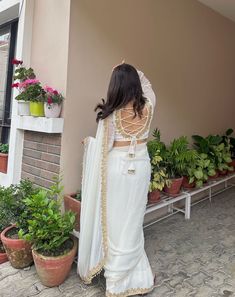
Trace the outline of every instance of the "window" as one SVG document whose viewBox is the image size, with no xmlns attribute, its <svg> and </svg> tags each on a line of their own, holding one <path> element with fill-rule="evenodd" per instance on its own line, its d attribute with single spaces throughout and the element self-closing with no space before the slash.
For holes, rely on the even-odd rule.
<svg viewBox="0 0 235 297">
<path fill-rule="evenodd" d="M 10 130 L 11 122 L 11 112 L 12 90 L 11 88 L 13 71 L 13 66 L 11 62 L 14 57 L 16 40 L 17 28 L 18 21 L 15 20 L 0 26 L 0 142 L 4 143 L 8 143 L 9 139 Z"/>
</svg>

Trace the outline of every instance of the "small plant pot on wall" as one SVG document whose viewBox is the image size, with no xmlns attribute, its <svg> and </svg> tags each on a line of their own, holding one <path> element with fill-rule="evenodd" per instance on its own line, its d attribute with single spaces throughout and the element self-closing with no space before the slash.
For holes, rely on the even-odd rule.
<svg viewBox="0 0 235 297">
<path fill-rule="evenodd" d="M 18 103 L 18 115 L 23 116 L 28 116 L 30 115 L 30 111 L 29 102 L 27 101 L 19 100 Z"/>
<path fill-rule="evenodd" d="M 81 201 L 77 199 L 78 195 L 81 195 L 77 193 L 72 193 L 72 194 L 64 196 L 64 205 L 65 211 L 69 211 L 69 210 L 76 214 L 75 225 L 75 229 L 76 231 L 80 231 L 80 217 L 81 205 Z"/>
<path fill-rule="evenodd" d="M 4 262 L 8 261 L 8 258 L 2 243 L 0 239 L 0 264 L 4 263 Z"/>
<path fill-rule="evenodd" d="M 71 249 L 66 253 L 62 255 L 58 256 L 45 256 L 34 250 L 33 251 L 33 257 L 37 272 L 42 284 L 48 287 L 53 287 L 62 284 L 67 277 L 71 269 L 72 264 L 76 253 L 77 251 L 77 240 L 73 238 L 72 237 L 73 244 Z"/>
<path fill-rule="evenodd" d="M 0 153 L 0 172 L 5 173 L 7 173 L 8 157 L 8 153 Z"/>
<path fill-rule="evenodd" d="M 17 228 L 14 226 L 10 226 L 3 230 L 1 234 L 1 239 L 9 260 L 12 266 L 17 269 L 21 269 L 30 266 L 33 262 L 33 260 L 31 246 L 29 243 L 22 239 L 19 239 L 17 233 Z"/>
<path fill-rule="evenodd" d="M 44 109 L 45 117 L 50 118 L 58 118 L 60 116 L 62 105 L 60 104 L 54 103 L 50 104 L 46 102 L 44 104 Z"/>
<path fill-rule="evenodd" d="M 177 178 L 171 179 L 171 185 L 169 187 L 167 186 L 164 187 L 164 192 L 165 192 L 171 196 L 173 196 L 173 197 L 178 195 L 180 191 L 182 185 L 183 179 L 183 177 L 179 177 L 181 178 Z"/>
<path fill-rule="evenodd" d="M 155 190 L 153 191 L 148 193 L 148 204 L 153 204 L 159 202 L 161 198 L 160 196 L 160 192 L 159 190 Z"/>
<path fill-rule="evenodd" d="M 30 104 L 30 114 L 31 116 L 40 117 L 44 117 L 44 102 L 35 102 L 31 101 Z"/>
</svg>

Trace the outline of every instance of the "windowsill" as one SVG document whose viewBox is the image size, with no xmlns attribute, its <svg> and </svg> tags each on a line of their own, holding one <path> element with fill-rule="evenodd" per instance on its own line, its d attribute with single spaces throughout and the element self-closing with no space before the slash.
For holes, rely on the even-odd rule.
<svg viewBox="0 0 235 297">
<path fill-rule="evenodd" d="M 63 132 L 64 118 L 49 118 L 43 117 L 23 116 L 17 116 L 16 119 L 16 125 L 17 129 L 27 130 L 31 131 L 49 133 L 61 133 Z"/>
</svg>

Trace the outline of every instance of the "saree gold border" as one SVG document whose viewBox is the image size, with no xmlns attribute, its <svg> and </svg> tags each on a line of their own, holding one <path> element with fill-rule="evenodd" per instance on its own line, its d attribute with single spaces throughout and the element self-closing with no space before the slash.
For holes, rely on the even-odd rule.
<svg viewBox="0 0 235 297">
<path fill-rule="evenodd" d="M 106 291 L 106 297 L 124 297 L 131 296 L 139 294 L 144 294 L 148 293 L 153 290 L 154 287 L 153 286 L 149 288 L 137 288 L 129 289 L 123 292 L 119 293 L 112 293 L 108 291 Z"/>
<path fill-rule="evenodd" d="M 108 119 L 107 118 L 103 120 L 104 128 L 103 138 L 102 143 L 102 148 L 101 169 L 101 222 L 102 228 L 103 242 L 102 240 L 103 246 L 104 256 L 102 260 L 94 267 L 89 271 L 86 277 L 80 276 L 84 283 L 87 284 L 91 284 L 93 278 L 101 272 L 106 261 L 107 257 L 108 246 L 107 241 L 107 218 L 106 214 L 107 204 L 107 189 L 106 191 L 107 183 L 107 165 L 108 143 L 108 122 L 107 124 Z"/>
<path fill-rule="evenodd" d="M 148 113 L 148 118 L 143 129 L 142 129 L 134 136 L 139 137 L 141 136 L 149 129 L 151 120 L 153 115 L 153 111 L 152 104 L 149 100 L 150 99 L 147 99 Z M 118 132 L 124 137 L 127 137 L 129 140 L 131 137 L 131 135 L 125 132 L 125 131 L 121 123 L 121 109 L 115 111 L 115 121 Z"/>
</svg>

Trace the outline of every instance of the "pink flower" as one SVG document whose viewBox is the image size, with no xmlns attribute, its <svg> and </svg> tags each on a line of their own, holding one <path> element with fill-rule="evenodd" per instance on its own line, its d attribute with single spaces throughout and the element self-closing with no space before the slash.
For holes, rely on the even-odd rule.
<svg viewBox="0 0 235 297">
<path fill-rule="evenodd" d="M 47 102 L 48 104 L 52 104 L 53 102 L 52 98 L 50 97 L 48 97 Z"/>
<path fill-rule="evenodd" d="M 17 87 L 15 88 L 19 87 L 19 83 L 14 83 L 10 86 L 13 88 L 14 88 Z"/>
<path fill-rule="evenodd" d="M 23 61 L 15 59 L 13 59 L 12 62 L 13 65 L 20 65 L 24 62 Z"/>
<path fill-rule="evenodd" d="M 54 95 L 58 95 L 59 94 L 57 90 L 54 90 L 53 93 Z"/>
<path fill-rule="evenodd" d="M 31 84 L 35 84 L 39 83 L 39 80 L 35 79 L 28 79 L 23 82 L 25 85 Z"/>
<path fill-rule="evenodd" d="M 54 91 L 54 89 L 48 86 L 45 86 L 44 89 L 46 92 L 53 93 Z"/>
</svg>

